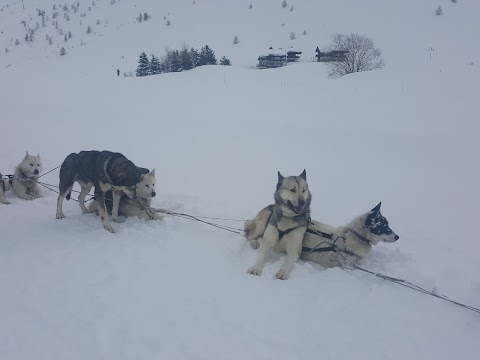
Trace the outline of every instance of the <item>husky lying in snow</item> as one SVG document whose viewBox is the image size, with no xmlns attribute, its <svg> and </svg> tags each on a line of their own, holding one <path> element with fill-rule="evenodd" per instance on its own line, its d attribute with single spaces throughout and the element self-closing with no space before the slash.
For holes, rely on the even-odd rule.
<svg viewBox="0 0 480 360">
<path fill-rule="evenodd" d="M 169 209 L 157 208 L 152 208 L 151 206 L 152 198 L 156 196 L 155 187 L 155 169 L 150 172 L 150 173 L 142 175 L 140 181 L 136 187 L 136 198 L 132 199 L 124 194 L 121 196 L 118 209 L 118 214 L 126 217 L 133 216 L 148 220 L 160 220 L 164 218 Z M 105 196 L 107 210 L 110 214 L 112 211 L 112 192 L 108 191 Z M 97 202 L 91 202 L 88 207 L 88 211 L 99 215 Z"/>
<path fill-rule="evenodd" d="M 30 155 L 27 150 L 24 158 L 15 169 L 14 176 L 12 182 L 12 190 L 17 196 L 25 200 L 33 200 L 42 197 L 41 191 L 37 181 L 37 179 L 42 170 L 42 163 L 39 155 L 35 156 Z"/>
<path fill-rule="evenodd" d="M 387 220 L 380 212 L 381 202 L 377 206 L 370 211 L 355 218 L 346 226 L 335 228 L 317 221 L 312 221 L 307 230 L 304 237 L 302 253 L 302 259 L 312 261 L 328 268 L 337 266 L 343 267 L 358 263 L 365 259 L 371 251 L 373 245 L 377 245 L 380 242 L 392 243 L 398 240 L 399 236 L 390 228 Z"/>
<path fill-rule="evenodd" d="M 67 156 L 61 166 L 60 170 L 59 195 L 57 201 L 57 207 L 56 218 L 61 219 L 65 217 L 62 207 L 64 198 L 70 199 L 71 191 L 75 182 L 79 182 L 81 190 L 78 200 L 83 213 L 89 213 L 84 203 L 86 196 L 93 186 L 98 209 L 104 228 L 111 233 L 115 232 L 109 221 L 104 200 L 105 193 L 109 190 L 113 190 L 113 206 L 112 217 L 114 221 L 118 219 L 118 205 L 122 192 L 131 198 L 135 197 L 136 186 L 140 181 L 142 173 L 145 169 L 136 167 L 134 163 L 129 160 L 122 154 L 108 151 L 82 151 L 79 153 L 72 153 Z"/>
<path fill-rule="evenodd" d="M 8 179 L 3 179 L 1 172 L 0 175 L 0 203 L 3 204 L 10 204 L 10 203 L 5 197 L 5 192 L 9 190 L 10 190 L 11 185 L 10 184 L 10 180 Z"/>
<path fill-rule="evenodd" d="M 276 273 L 276 277 L 283 280 L 287 279 L 295 264 L 301 256 L 303 238 L 310 220 L 310 205 L 312 198 L 306 179 L 306 171 L 304 170 L 300 176 L 290 176 L 285 178 L 278 171 L 278 181 L 276 189 L 274 193 L 275 204 L 269 206 L 265 208 L 252 220 L 246 222 L 244 227 L 247 239 L 253 248 L 258 248 L 259 243 L 257 238 L 264 237 L 260 244 L 257 260 L 254 266 L 248 270 L 248 273 L 255 275 L 261 275 L 264 265 L 265 259 L 271 249 L 277 252 L 283 252 L 287 254 L 285 261 L 280 270 Z"/>
</svg>

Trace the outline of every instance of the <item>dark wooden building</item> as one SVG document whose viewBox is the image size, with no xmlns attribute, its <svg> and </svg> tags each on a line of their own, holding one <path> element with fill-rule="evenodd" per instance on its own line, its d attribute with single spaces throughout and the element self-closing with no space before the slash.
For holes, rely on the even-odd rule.
<svg viewBox="0 0 480 360">
<path fill-rule="evenodd" d="M 258 59 L 259 63 L 257 66 L 259 68 L 274 68 L 286 66 L 288 62 L 296 62 L 300 58 L 299 55 L 303 52 L 297 51 L 289 51 L 286 53 L 280 54 L 276 54 L 272 53 L 268 55 L 261 56 L 260 55 Z"/>
<path fill-rule="evenodd" d="M 316 54 L 317 62 L 338 62 L 343 61 L 346 59 L 346 55 L 349 51 L 334 51 L 322 53 L 317 46 L 316 50 Z"/>
</svg>

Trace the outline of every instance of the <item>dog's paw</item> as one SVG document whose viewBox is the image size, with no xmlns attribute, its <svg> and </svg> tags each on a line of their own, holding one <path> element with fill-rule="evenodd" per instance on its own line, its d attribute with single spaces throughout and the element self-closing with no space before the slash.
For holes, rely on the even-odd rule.
<svg viewBox="0 0 480 360">
<path fill-rule="evenodd" d="M 104 225 L 104 228 L 111 233 L 115 233 L 115 232 L 114 228 L 110 225 Z"/>
<path fill-rule="evenodd" d="M 254 249 L 258 249 L 259 247 L 259 241 L 256 239 L 252 240 L 249 240 L 249 242 L 250 246 Z"/>
<path fill-rule="evenodd" d="M 276 273 L 276 278 L 281 280 L 285 280 L 288 279 L 288 275 L 290 275 L 285 271 L 281 269 Z"/>
<path fill-rule="evenodd" d="M 6 200 L 0 202 L 2 204 L 8 205 L 11 204 L 9 201 Z"/>
<path fill-rule="evenodd" d="M 253 267 L 248 270 L 248 274 L 259 276 L 261 275 L 262 271 L 259 269 L 255 267 Z"/>
<path fill-rule="evenodd" d="M 56 219 L 61 219 L 65 218 L 65 216 L 63 212 L 57 212 L 56 215 Z"/>
</svg>

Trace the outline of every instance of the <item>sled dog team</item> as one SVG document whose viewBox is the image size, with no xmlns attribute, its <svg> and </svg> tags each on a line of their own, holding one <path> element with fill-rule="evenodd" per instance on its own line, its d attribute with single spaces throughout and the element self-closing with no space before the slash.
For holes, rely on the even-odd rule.
<svg viewBox="0 0 480 360">
<path fill-rule="evenodd" d="M 305 169 L 299 176 L 284 176 L 278 171 L 278 180 L 274 194 L 274 203 L 264 208 L 251 220 L 246 221 L 244 227 L 246 238 L 252 248 L 258 249 L 256 263 L 248 270 L 248 274 L 261 275 L 267 257 L 271 250 L 286 254 L 284 262 L 276 274 L 277 279 L 287 279 L 299 258 L 317 263 L 325 267 L 346 267 L 360 262 L 367 257 L 373 246 L 381 242 L 393 243 L 400 238 L 389 226 L 387 220 L 380 212 L 381 203 L 368 212 L 355 218 L 347 225 L 336 228 L 310 219 L 310 205 L 313 198 L 308 186 Z M 150 171 L 137 166 L 121 154 L 108 151 L 83 151 L 67 155 L 60 168 L 59 195 L 57 201 L 56 219 L 65 219 L 62 207 L 64 199 L 70 199 L 74 183 L 79 182 L 81 190 L 78 199 L 82 213 L 95 213 L 99 216 L 105 229 L 110 232 L 115 232 L 109 221 L 109 213 L 113 221 L 119 222 L 119 215 L 161 220 L 172 209 L 152 208 L 151 203 L 155 194 L 155 170 Z M 24 158 L 16 168 L 13 177 L 7 178 L 0 177 L 0 203 L 9 204 L 4 194 L 10 189 L 22 199 L 31 200 L 42 197 L 38 182 L 42 169 L 41 155 L 33 156 L 27 152 Z M 94 188 L 94 201 L 85 207 L 85 196 Z"/>
</svg>

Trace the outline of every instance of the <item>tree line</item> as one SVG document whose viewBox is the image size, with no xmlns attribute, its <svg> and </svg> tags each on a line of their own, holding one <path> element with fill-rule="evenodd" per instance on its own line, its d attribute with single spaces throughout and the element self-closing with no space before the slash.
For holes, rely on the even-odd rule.
<svg viewBox="0 0 480 360">
<path fill-rule="evenodd" d="M 189 48 L 185 46 L 180 50 L 173 50 L 167 49 L 166 54 L 161 60 L 156 56 L 152 54 L 149 59 L 145 52 L 141 52 L 136 72 L 136 76 L 145 76 L 163 73 L 187 71 L 201 65 L 217 65 L 218 63 L 214 52 L 207 44 L 199 51 L 193 48 Z M 219 61 L 220 65 L 225 65 L 230 66 L 231 62 L 224 56 Z"/>
</svg>

